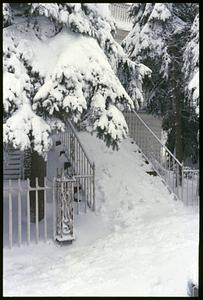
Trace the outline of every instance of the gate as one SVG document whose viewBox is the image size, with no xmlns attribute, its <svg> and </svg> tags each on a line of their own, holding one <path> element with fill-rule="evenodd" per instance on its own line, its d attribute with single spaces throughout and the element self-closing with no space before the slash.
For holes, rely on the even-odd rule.
<svg viewBox="0 0 203 300">
<path fill-rule="evenodd" d="M 67 157 L 69 167 L 67 173 L 64 177 L 64 171 L 55 178 L 48 180 L 44 177 L 44 183 L 41 187 L 38 182 L 38 178 L 35 179 L 35 187 L 30 187 L 30 179 L 24 180 L 19 179 L 15 180 L 4 180 L 3 185 L 3 200 L 4 204 L 3 207 L 4 211 L 3 215 L 4 219 L 4 246 L 11 248 L 16 244 L 20 247 L 23 243 L 28 245 L 33 241 L 37 243 L 42 240 L 46 242 L 49 239 L 60 241 L 74 240 L 74 214 L 78 215 L 81 212 L 87 213 L 87 207 L 94 211 L 95 209 L 95 165 L 90 160 L 72 124 L 68 122 L 66 131 L 56 136 L 63 146 Z M 31 222 L 30 213 L 30 193 L 35 191 L 35 208 L 36 214 L 34 223 Z M 39 220 L 39 213 L 40 201 L 44 201 L 43 210 L 44 219 Z M 44 195 L 43 200 L 37 195 L 43 191 Z"/>
<path fill-rule="evenodd" d="M 56 203 L 57 207 L 56 214 L 56 235 L 55 239 L 60 242 L 68 241 L 72 241 L 74 238 L 73 228 L 74 228 L 73 224 L 74 212 L 74 185 L 76 181 L 73 177 L 65 177 L 63 173 L 62 176 L 57 178 L 56 179 L 55 183 L 56 193 Z"/>
</svg>

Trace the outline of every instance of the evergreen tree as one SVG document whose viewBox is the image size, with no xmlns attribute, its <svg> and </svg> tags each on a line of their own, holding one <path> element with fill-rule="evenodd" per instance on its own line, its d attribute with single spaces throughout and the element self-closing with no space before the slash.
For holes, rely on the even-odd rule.
<svg viewBox="0 0 203 300">
<path fill-rule="evenodd" d="M 185 50 L 183 54 L 184 65 L 183 66 L 183 71 L 185 79 L 185 90 L 187 97 L 188 95 L 188 100 L 191 107 L 195 108 L 197 114 L 199 114 L 199 14 L 197 14 L 195 18 L 189 33 L 190 34 L 189 39 L 185 47 Z"/>
<path fill-rule="evenodd" d="M 6 27 L 12 24 L 12 13 L 9 3 L 3 3 L 3 27 Z"/>
<path fill-rule="evenodd" d="M 189 39 L 188 32 L 195 17 L 198 11 L 198 4 L 190 3 L 138 3 L 131 6 L 129 14 L 133 21 L 133 26 L 132 30 L 124 40 L 122 45 L 131 59 L 144 63 L 152 69 L 152 76 L 143 81 L 143 90 L 145 97 L 145 105 L 148 112 L 163 115 L 163 129 L 167 131 L 168 135 L 167 145 L 171 151 L 176 153 L 177 158 L 181 161 L 185 161 L 189 157 L 196 161 L 196 150 L 197 146 L 193 142 L 195 133 L 198 129 L 197 126 L 193 126 L 193 130 L 188 134 L 188 127 L 192 126 L 191 119 L 191 112 L 189 112 L 187 98 L 185 92 L 184 59 L 183 54 L 185 45 Z M 187 146 L 191 144 L 194 146 L 193 149 Z"/>
<path fill-rule="evenodd" d="M 118 143 L 126 136 L 128 128 L 122 113 L 123 109 L 134 109 L 143 101 L 142 90 L 142 81 L 145 75 L 150 75 L 150 69 L 139 63 L 131 61 L 124 52 L 122 48 L 114 39 L 115 25 L 111 20 L 107 4 L 63 3 L 13 3 L 7 4 L 3 12 L 6 26 L 3 31 L 4 79 L 4 142 L 11 143 L 22 150 L 31 147 L 40 154 L 45 153 L 51 145 L 50 134 L 56 130 L 63 130 L 65 121 L 68 117 L 92 131 L 96 131 L 100 137 L 108 144 L 118 148 Z M 7 15 L 13 16 L 12 26 L 8 26 L 11 22 Z"/>
</svg>

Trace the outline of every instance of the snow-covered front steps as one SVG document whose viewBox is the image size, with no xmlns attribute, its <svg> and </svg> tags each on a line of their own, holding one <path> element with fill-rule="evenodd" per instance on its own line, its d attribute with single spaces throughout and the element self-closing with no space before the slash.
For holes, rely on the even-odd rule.
<svg viewBox="0 0 203 300">
<path fill-rule="evenodd" d="M 198 256 L 199 224 L 197 207 L 184 207 L 180 201 L 175 201 L 159 177 L 146 174 L 152 168 L 145 163 L 135 144 L 129 138 L 123 142 L 118 152 L 107 148 L 103 143 L 94 136 L 82 132 L 78 135 L 96 166 L 96 213 L 90 212 L 86 215 L 80 214 L 75 221 L 75 231 L 77 238 L 71 245 L 60 247 L 52 242 L 42 243 L 21 249 L 14 248 L 10 251 L 4 250 L 4 296 L 108 296 L 120 296 L 124 295 L 133 296 L 187 296 L 187 287 L 189 279 L 198 284 Z"/>
</svg>

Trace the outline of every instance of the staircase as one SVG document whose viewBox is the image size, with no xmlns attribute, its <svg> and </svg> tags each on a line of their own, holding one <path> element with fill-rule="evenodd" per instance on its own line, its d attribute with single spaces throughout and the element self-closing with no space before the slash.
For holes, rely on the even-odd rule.
<svg viewBox="0 0 203 300">
<path fill-rule="evenodd" d="M 124 114 L 129 130 L 129 134 L 134 140 L 140 149 L 147 162 L 150 162 L 157 174 L 161 177 L 163 182 L 165 183 L 169 190 L 169 191 L 173 193 L 176 199 L 182 200 L 185 205 L 199 205 L 199 170 L 191 169 L 187 168 L 181 163 L 178 160 L 174 155 L 165 145 L 157 135 L 151 128 L 149 123 L 149 119 L 147 120 L 148 124 L 141 117 L 137 112 L 125 112 Z"/>
<path fill-rule="evenodd" d="M 24 156 L 23 152 L 17 149 L 11 148 L 13 147 L 8 147 L 7 149 L 3 151 L 3 157 L 4 161 L 3 166 L 3 178 L 4 180 L 15 179 L 13 180 L 20 178 L 18 179 L 23 179 L 23 166 Z"/>
</svg>

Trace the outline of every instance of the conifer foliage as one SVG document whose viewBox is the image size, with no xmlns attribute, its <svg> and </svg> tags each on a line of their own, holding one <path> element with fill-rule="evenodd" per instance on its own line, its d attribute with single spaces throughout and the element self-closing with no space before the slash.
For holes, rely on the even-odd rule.
<svg viewBox="0 0 203 300">
<path fill-rule="evenodd" d="M 40 154 L 46 152 L 50 147 L 52 142 L 50 137 L 51 133 L 60 130 L 64 130 L 65 119 L 70 118 L 76 123 L 82 124 L 86 129 L 97 132 L 98 136 L 104 140 L 106 144 L 117 148 L 119 143 L 127 134 L 128 128 L 122 113 L 124 109 L 130 110 L 136 108 L 143 102 L 142 87 L 143 78 L 151 73 L 150 69 L 141 63 L 131 61 L 118 43 L 114 40 L 115 26 L 110 17 L 108 4 L 80 3 L 13 3 L 3 5 L 4 28 L 3 33 L 4 100 L 4 143 L 11 143 L 22 150 L 31 147 Z"/>
<path fill-rule="evenodd" d="M 199 55 L 198 46 L 199 42 L 198 15 L 198 3 L 136 3 L 131 6 L 129 14 L 133 22 L 133 28 L 123 42 L 122 45 L 132 60 L 146 64 L 152 71 L 152 77 L 144 79 L 143 88 L 145 102 L 145 106 L 148 112 L 161 115 L 163 116 L 163 129 L 167 131 L 168 135 L 168 140 L 167 145 L 176 155 L 180 161 L 184 161 L 189 160 L 193 162 L 197 161 L 197 141 L 198 121 L 199 85 L 198 79 Z"/>
</svg>

